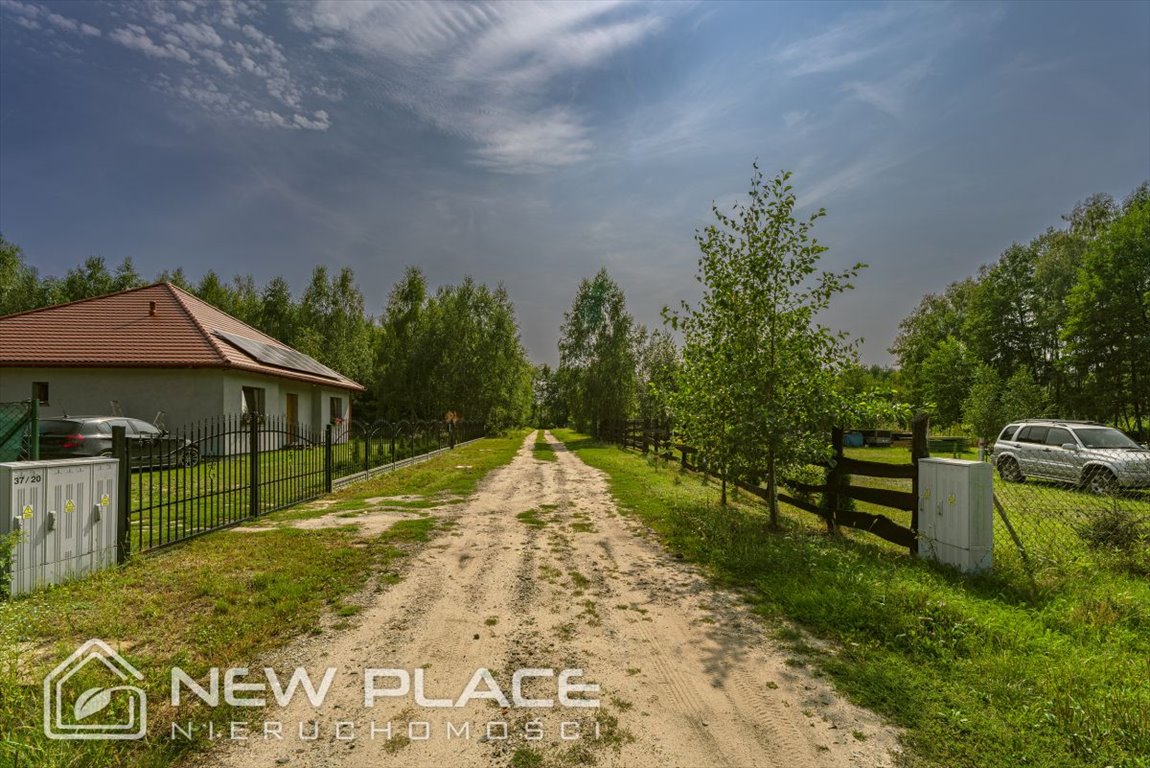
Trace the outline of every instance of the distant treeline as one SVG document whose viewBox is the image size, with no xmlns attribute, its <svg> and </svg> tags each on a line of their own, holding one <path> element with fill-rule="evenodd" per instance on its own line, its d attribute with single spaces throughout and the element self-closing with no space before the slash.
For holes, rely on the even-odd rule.
<svg viewBox="0 0 1150 768">
<path fill-rule="evenodd" d="M 495 432 L 528 420 L 531 401 L 531 366 L 522 347 L 514 307 L 501 285 L 493 290 L 468 278 L 458 286 L 446 286 L 431 294 L 421 271 L 411 268 L 391 292 L 383 316 L 370 316 L 352 270 L 345 268 L 334 274 L 323 266 L 315 267 L 305 290 L 297 298 L 284 278 L 276 276 L 260 287 L 251 275 L 238 275 L 228 282 L 211 270 L 194 282 L 181 268 L 160 273 L 152 282 L 142 278 L 130 258 L 111 269 L 102 257 L 91 257 L 61 277 L 43 277 L 26 262 L 20 248 L 0 237 L 0 316 L 125 290 L 161 280 L 171 282 L 272 337 L 307 354 L 369 388 L 356 402 L 357 421 L 441 418 L 450 410 Z"/>
<path fill-rule="evenodd" d="M 982 435 L 1014 418 L 1052 416 L 1106 421 L 1142 433 L 1150 426 L 1150 185 L 1143 183 L 1119 205 L 1110 195 L 1093 195 L 1064 216 L 1065 227 L 1052 227 L 1025 244 L 1014 243 L 993 263 L 983 266 L 975 277 L 951 284 L 944 292 L 927 294 L 912 313 L 902 321 L 891 352 L 897 356 L 899 370 L 894 377 L 903 396 L 914 406 L 931 410 L 940 426 L 964 423 Z"/>
</svg>

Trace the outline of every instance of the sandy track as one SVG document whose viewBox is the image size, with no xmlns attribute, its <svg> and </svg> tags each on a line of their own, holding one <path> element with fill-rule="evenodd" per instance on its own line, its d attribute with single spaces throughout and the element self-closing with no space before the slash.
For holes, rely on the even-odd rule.
<svg viewBox="0 0 1150 768">
<path fill-rule="evenodd" d="M 285 709 L 271 708 L 266 716 L 282 723 L 282 741 L 254 730 L 248 740 L 226 742 L 206 762 L 226 766 L 496 766 L 528 763 L 525 748 L 541 754 L 544 765 L 671 766 L 891 766 L 898 735 L 872 714 L 844 702 L 822 680 L 786 663 L 787 657 L 735 595 L 713 588 L 691 567 L 667 556 L 643 527 L 618 514 L 603 476 L 555 442 L 557 462 L 534 460 L 531 435 L 511 464 L 492 473 L 468 502 L 437 513 L 454 525 L 413 558 L 402 581 L 374 598 L 357 627 L 302 644 L 284 657 L 309 668 L 317 682 L 326 667 L 340 668 L 322 707 L 315 710 L 301 694 Z M 379 699 L 370 710 L 363 706 L 363 668 L 425 669 L 427 698 L 458 697 L 477 668 L 489 668 L 508 697 L 516 668 L 583 668 L 587 681 L 600 684 L 600 708 L 502 709 L 493 701 L 473 701 L 461 710 L 417 707 L 412 697 Z M 536 679 L 523 688 L 526 697 L 556 697 L 556 682 Z M 579 724 L 577 739 L 559 738 L 563 721 Z M 509 738 L 484 739 L 489 722 L 498 738 L 505 723 Z M 318 739 L 300 740 L 300 722 L 306 735 L 318 724 Z M 534 526 L 516 516 L 533 509 Z M 458 733 L 468 723 L 468 739 Z"/>
</svg>

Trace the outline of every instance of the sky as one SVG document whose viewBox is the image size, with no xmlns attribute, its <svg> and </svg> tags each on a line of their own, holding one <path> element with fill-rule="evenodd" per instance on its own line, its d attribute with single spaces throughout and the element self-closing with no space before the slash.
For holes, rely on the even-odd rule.
<svg viewBox="0 0 1150 768">
<path fill-rule="evenodd" d="M 464 278 L 505 285 L 517 307 L 525 345 L 534 361 L 556 363 L 559 328 L 580 281 L 604 266 L 623 288 L 636 321 L 659 328 L 661 308 L 698 300 L 696 231 L 747 193 L 754 161 L 769 175 L 789 169 L 802 212 L 827 209 L 815 228 L 828 270 L 862 261 L 870 265 L 822 319 L 860 339 L 863 361 L 886 364 L 897 326 L 926 292 L 937 291 L 1053 225 L 1078 201 L 1100 191 L 1120 199 L 1150 176 L 1150 3 L 593 3 L 247 2 L 41 2 L 0 0 L 0 230 L 42 274 L 61 274 L 92 254 L 115 264 L 129 256 L 146 278 L 181 265 L 189 275 L 251 273 L 259 284 L 282 274 L 299 292 L 316 264 L 354 269 L 370 312 L 379 313 L 406 265 L 419 265 L 434 286 Z"/>
</svg>

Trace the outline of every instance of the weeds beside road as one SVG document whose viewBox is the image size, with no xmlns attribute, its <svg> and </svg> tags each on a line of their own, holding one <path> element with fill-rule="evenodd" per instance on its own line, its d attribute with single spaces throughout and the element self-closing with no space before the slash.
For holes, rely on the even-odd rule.
<svg viewBox="0 0 1150 768">
<path fill-rule="evenodd" d="M 1077 571 L 1033 587 L 998 575 L 970 578 L 914 559 L 865 534 L 827 535 L 819 518 L 783 507 L 782 532 L 768 532 L 762 503 L 742 497 L 725 510 L 718 505 L 718 487 L 669 463 L 618 449 L 562 429 L 554 433 L 585 461 L 609 474 L 613 495 L 685 558 L 705 564 L 720 582 L 744 589 L 760 614 L 789 619 L 816 638 L 834 642 L 834 650 L 812 646 L 798 630 L 781 632 L 806 662 L 831 676 L 840 690 L 907 729 L 908 764 L 1014 768 L 1021 765 L 1150 767 L 1150 583 L 1132 574 L 1097 568 Z"/>
</svg>

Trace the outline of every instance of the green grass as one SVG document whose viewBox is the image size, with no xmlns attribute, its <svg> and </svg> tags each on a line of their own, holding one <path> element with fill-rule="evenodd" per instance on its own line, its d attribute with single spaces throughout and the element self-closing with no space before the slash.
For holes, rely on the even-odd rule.
<svg viewBox="0 0 1150 768">
<path fill-rule="evenodd" d="M 536 509 L 531 509 L 517 514 L 516 518 L 523 523 L 529 526 L 540 528 L 548 524 L 548 521 L 539 517 L 540 511 Z"/>
<path fill-rule="evenodd" d="M 556 461 L 557 457 L 552 447 L 547 441 L 545 437 L 545 431 L 541 429 L 536 432 L 536 440 L 533 447 L 533 456 L 537 459 L 547 461 Z"/>
<path fill-rule="evenodd" d="M 659 461 L 597 443 L 568 431 L 554 431 L 582 460 L 606 472 L 621 507 L 657 531 L 669 549 L 705 566 L 718 582 L 744 590 L 757 611 L 766 618 L 785 619 L 834 646 L 832 652 L 812 651 L 799 633 L 780 631 L 780 638 L 794 647 L 798 665 L 814 665 L 855 702 L 878 711 L 906 730 L 907 764 L 947 766 L 1111 766 L 1146 768 L 1150 761 L 1150 582 L 1107 568 L 1084 568 L 1069 577 L 1041 584 L 1038 592 L 998 573 L 972 578 L 914 559 L 873 537 L 826 535 L 818 518 L 784 506 L 781 532 L 768 531 L 762 505 L 743 496 L 726 509 L 717 506 L 718 486 Z"/>
<path fill-rule="evenodd" d="M 217 532 L 154 554 L 134 557 L 128 564 L 89 578 L 0 603 L 0 764 L 57 768 L 80 766 L 161 766 L 206 747 L 205 741 L 170 741 L 166 736 L 175 713 L 166 705 L 170 667 L 179 666 L 201 681 L 210 667 L 248 666 L 261 655 L 299 636 L 349 627 L 360 609 L 348 599 L 366 589 L 379 590 L 396 581 L 396 564 L 448 525 L 430 517 L 397 521 L 387 532 L 371 537 L 357 536 L 353 527 L 309 531 L 280 526 L 263 533 Z M 145 675 L 142 685 L 149 694 L 149 740 L 138 742 L 63 742 L 46 739 L 41 729 L 41 682 L 45 674 L 83 642 L 96 636 L 122 648 L 125 657 Z M 468 495 L 487 471 L 512 460 L 526 433 L 473 443 L 414 466 L 342 490 L 334 498 L 345 503 L 383 495 L 450 493 Z M 258 720 L 260 712 L 221 706 L 214 709 L 180 707 L 180 717 L 212 722 L 226 731 L 228 720 Z M 291 511 L 268 515 L 272 522 Z"/>
</svg>

